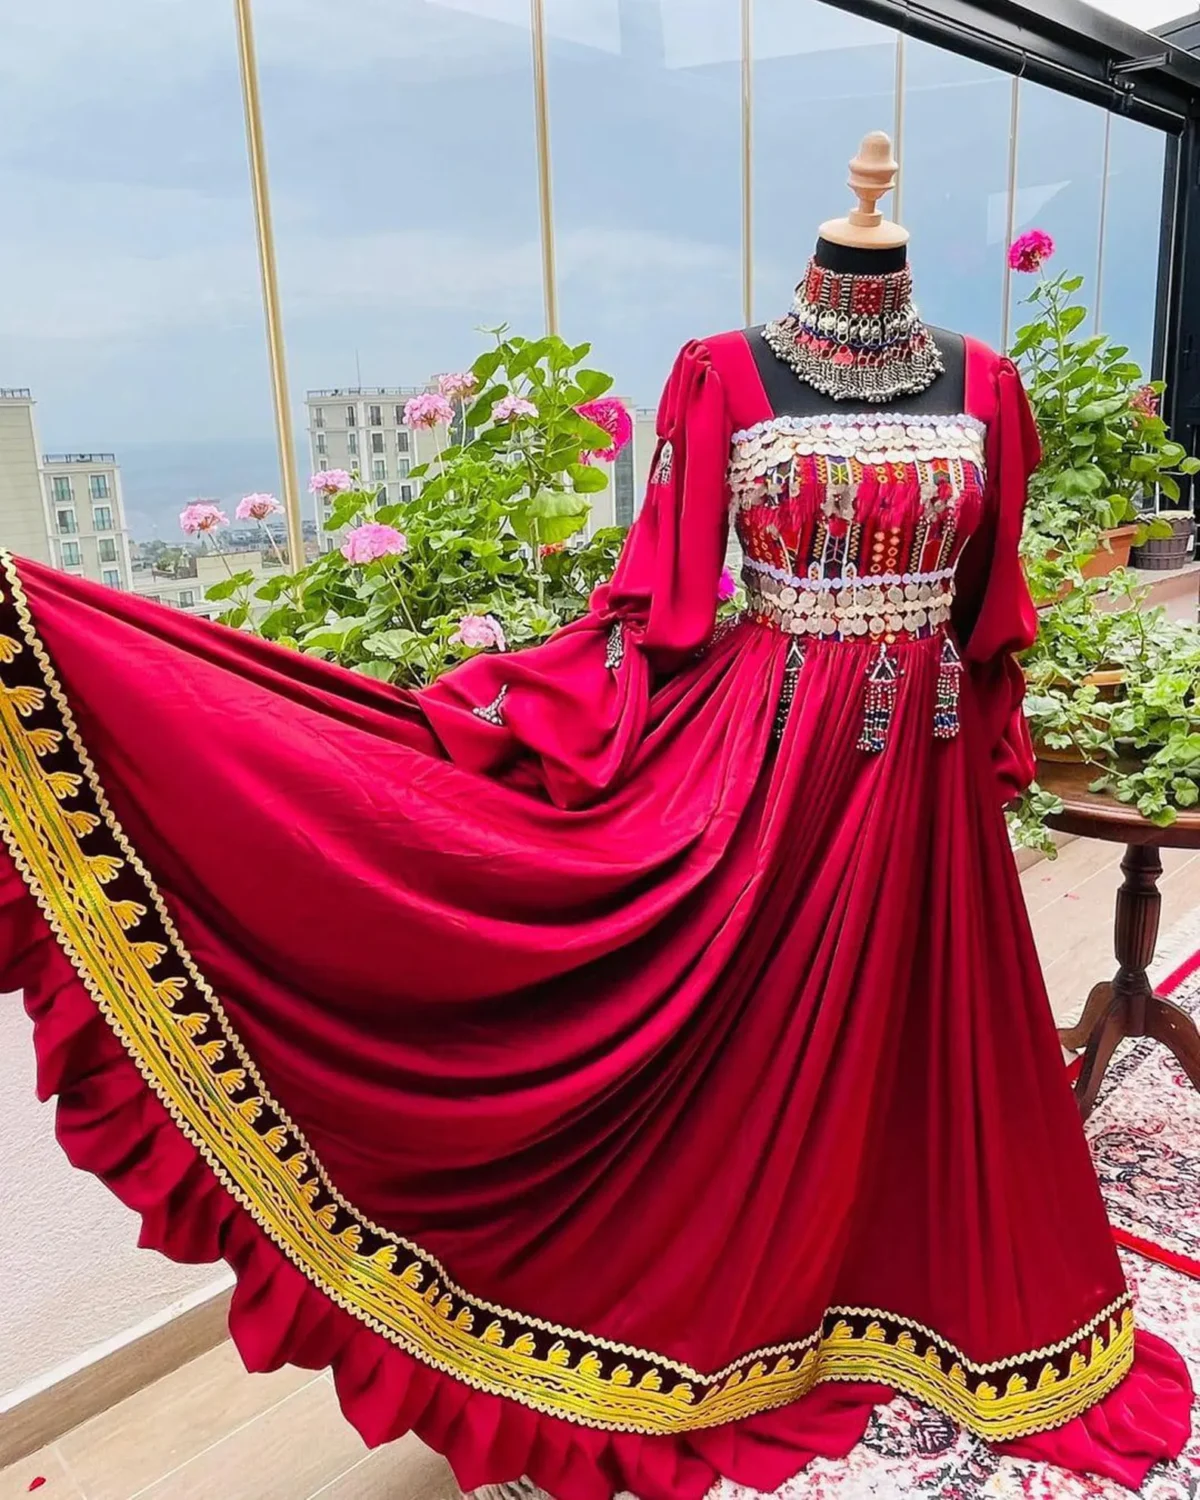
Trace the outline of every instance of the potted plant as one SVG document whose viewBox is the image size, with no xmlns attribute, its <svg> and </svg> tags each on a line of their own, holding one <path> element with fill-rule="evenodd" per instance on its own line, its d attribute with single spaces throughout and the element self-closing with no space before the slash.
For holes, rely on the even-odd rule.
<svg viewBox="0 0 1200 1500">
<path fill-rule="evenodd" d="M 309 486 L 331 502 L 325 527 L 340 543 L 299 569 L 260 580 L 249 572 L 234 573 L 206 593 L 224 606 L 222 621 L 381 680 L 419 688 L 470 655 L 535 643 L 586 611 L 592 588 L 611 575 L 623 538 L 623 528 L 604 528 L 586 537 L 592 497 L 609 483 L 603 467 L 631 437 L 631 420 L 622 403 L 605 395 L 612 379 L 584 365 L 589 345 L 569 346 L 557 336 L 528 341 L 501 330 L 468 371 L 440 376 L 436 387 L 409 401 L 405 422 L 430 430 L 438 457 L 410 471 L 419 486 L 411 501 L 381 505 L 378 487 L 342 470 L 314 474 Z M 280 508 L 272 496 L 250 496 L 243 503 L 248 518 L 262 519 Z M 214 507 L 201 530 L 223 526 L 225 517 Z"/>
<path fill-rule="evenodd" d="M 1040 613 L 1038 639 L 1022 659 L 1027 682 L 1025 710 L 1040 759 L 1084 763 L 1096 769 L 1092 789 L 1106 791 L 1160 825 L 1170 824 L 1180 811 L 1200 804 L 1200 626 L 1169 620 L 1162 609 L 1145 609 L 1146 589 L 1123 570 L 1088 581 Z M 1048 848 L 1042 820 L 1055 804 L 1035 787 L 1017 809 L 1013 821 L 1019 843 Z"/>
<path fill-rule="evenodd" d="M 1146 498 L 1161 495 L 1178 502 L 1180 492 L 1177 475 L 1200 471 L 1200 462 L 1171 440 L 1157 406 L 1163 382 L 1146 382 L 1139 366 L 1128 358 L 1128 349 L 1099 333 L 1081 336 L 1088 309 L 1076 299 L 1085 278 L 1066 274 L 1050 277 L 1041 269 L 1053 253 L 1053 241 L 1044 232 L 1034 229 L 1013 242 L 1008 255 L 1013 271 L 1038 274 L 1026 303 L 1033 315 L 1017 332 L 1011 353 L 1021 370 L 1042 441 L 1043 459 L 1030 481 L 1025 556 L 1043 564 L 1030 577 L 1039 603 L 1050 603 L 1073 585 L 1076 576 L 1104 576 L 1127 562 L 1133 542 L 1171 535 L 1168 522 L 1143 514 Z"/>
<path fill-rule="evenodd" d="M 1170 534 L 1149 536 L 1133 547 L 1130 557 L 1131 566 L 1148 571 L 1165 571 L 1178 570 L 1192 561 L 1195 547 L 1195 519 L 1191 511 L 1172 509 L 1157 511 L 1155 519 L 1170 528 Z"/>
</svg>

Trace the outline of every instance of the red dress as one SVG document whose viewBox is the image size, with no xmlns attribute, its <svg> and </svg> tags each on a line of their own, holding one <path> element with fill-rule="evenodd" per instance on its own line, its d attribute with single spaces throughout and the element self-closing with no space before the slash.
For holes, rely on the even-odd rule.
<svg viewBox="0 0 1200 1500">
<path fill-rule="evenodd" d="M 1012 366 L 969 344 L 966 412 L 955 418 L 774 419 L 741 334 L 687 347 L 666 386 L 650 493 L 616 572 L 584 618 L 535 651 L 480 657 L 416 696 L 28 563 L 5 562 L 0 610 L 0 813 L 11 861 L 0 875 L 0 980 L 27 992 L 44 1094 L 57 1093 L 63 1146 L 144 1216 L 143 1242 L 185 1261 L 225 1257 L 238 1275 L 231 1330 L 250 1368 L 332 1364 L 344 1412 L 372 1444 L 411 1430 L 448 1455 L 464 1488 L 526 1475 L 562 1500 L 698 1500 L 718 1474 L 769 1491 L 815 1455 L 848 1452 L 877 1404 L 899 1389 L 1008 1449 L 1135 1483 L 1186 1439 L 1191 1388 L 1179 1357 L 1134 1321 L 1064 1072 L 1002 818 L 1002 804 L 1032 773 L 1013 652 L 1035 627 L 1015 550 L 1036 434 Z M 747 557 L 748 615 L 713 632 L 730 507 Z"/>
</svg>

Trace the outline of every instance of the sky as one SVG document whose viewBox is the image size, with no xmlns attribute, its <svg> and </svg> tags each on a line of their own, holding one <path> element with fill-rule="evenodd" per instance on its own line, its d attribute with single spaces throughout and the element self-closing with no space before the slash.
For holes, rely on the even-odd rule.
<svg viewBox="0 0 1200 1500">
<path fill-rule="evenodd" d="M 43 0 L 0 21 L 0 193 L 7 208 L 0 255 L 0 385 L 30 385 L 45 450 L 117 450 L 137 534 L 167 528 L 187 498 L 277 486 L 270 396 L 232 16 L 229 0 Z M 254 0 L 290 388 L 301 440 L 305 389 L 350 384 L 409 385 L 468 362 L 485 342 L 478 328 L 502 322 L 536 336 L 543 318 L 528 0 Z M 638 404 L 652 404 L 676 349 L 688 338 L 741 323 L 740 31 L 737 0 L 546 0 L 555 243 L 563 334 L 595 342 L 595 359 Z M 892 127 L 894 34 L 815 0 L 755 0 L 754 316 L 785 307 L 821 219 L 846 209 L 845 165 L 865 130 Z M 909 44 L 904 216 L 914 233 L 914 265 L 927 314 L 993 340 L 999 339 L 1010 84 L 1007 78 L 920 44 Z M 1016 217 L 1048 216 L 1084 270 L 1096 269 L 1103 129 L 1100 111 L 1030 92 Z M 1121 282 L 1105 303 L 1146 324 L 1145 268 L 1158 233 L 1153 159 L 1161 144 L 1142 135 L 1113 139 L 1125 165 L 1106 276 Z M 1160 0 L 1110 0 L 1128 10 Z"/>
</svg>

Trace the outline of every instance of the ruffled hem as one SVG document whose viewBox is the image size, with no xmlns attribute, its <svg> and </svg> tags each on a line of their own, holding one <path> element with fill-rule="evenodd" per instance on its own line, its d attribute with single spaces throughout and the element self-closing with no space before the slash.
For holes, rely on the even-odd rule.
<svg viewBox="0 0 1200 1500">
<path fill-rule="evenodd" d="M 263 1373 L 289 1363 L 314 1370 L 331 1366 L 342 1411 L 370 1447 L 413 1433 L 446 1457 L 464 1491 L 526 1477 L 558 1500 L 605 1500 L 624 1491 L 646 1500 L 700 1500 L 721 1476 L 761 1492 L 771 1492 L 817 1457 L 842 1458 L 862 1439 L 874 1407 L 893 1398 L 886 1386 L 826 1383 L 791 1405 L 724 1427 L 668 1438 L 595 1431 L 480 1392 L 423 1364 L 336 1306 L 300 1273 L 227 1193 L 154 1095 L 83 987 L 7 857 L 0 872 L 0 982 L 6 990 L 22 989 L 34 1024 L 40 1098 L 57 1095 L 57 1136 L 72 1164 L 97 1176 L 143 1220 L 138 1243 L 186 1264 L 226 1260 L 238 1279 L 229 1318 L 231 1336 L 248 1370 Z M 1001 1451 L 1104 1475 L 1134 1489 L 1154 1463 L 1178 1455 L 1190 1432 L 1191 1386 L 1183 1361 L 1164 1341 L 1140 1332 L 1134 1369 L 1116 1391 L 1069 1426 L 1002 1446 Z"/>
</svg>

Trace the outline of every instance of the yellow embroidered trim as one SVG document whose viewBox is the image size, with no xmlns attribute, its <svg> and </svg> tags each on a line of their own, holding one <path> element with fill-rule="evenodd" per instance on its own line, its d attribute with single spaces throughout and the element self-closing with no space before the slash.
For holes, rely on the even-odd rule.
<svg viewBox="0 0 1200 1500">
<path fill-rule="evenodd" d="M 0 833 L 27 885 L 82 981 L 148 1083 L 227 1191 L 306 1277 L 342 1308 L 423 1362 L 477 1388 L 585 1426 L 650 1434 L 670 1434 L 718 1425 L 791 1402 L 826 1379 L 891 1385 L 987 1438 L 1010 1438 L 1061 1425 L 1096 1403 L 1122 1379 L 1132 1363 L 1134 1332 L 1127 1293 L 1058 1345 L 976 1365 L 929 1328 L 877 1309 L 835 1308 L 804 1339 L 747 1354 L 718 1372 L 703 1374 L 676 1360 L 569 1329 L 483 1302 L 458 1287 L 429 1253 L 370 1222 L 337 1193 L 303 1135 L 271 1096 L 214 994 L 186 950 L 155 885 L 112 812 L 32 617 L 12 557 L 0 552 L 7 597 L 0 599 L 0 626 L 10 619 L 12 632 L 0 634 Z"/>
</svg>

